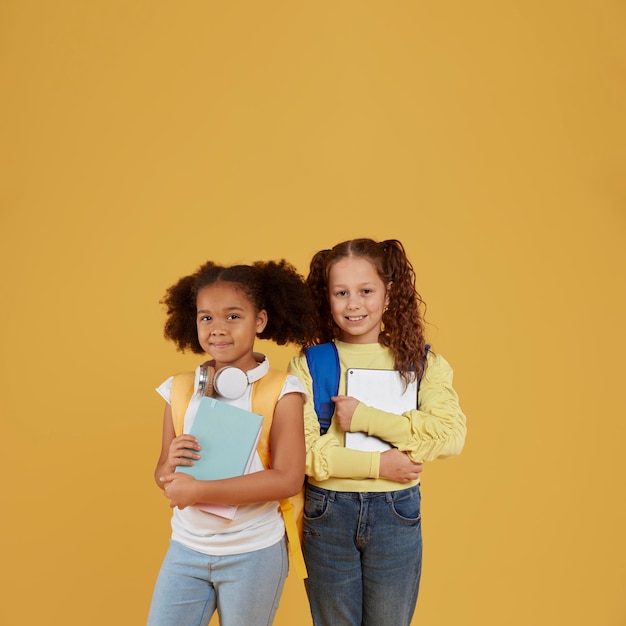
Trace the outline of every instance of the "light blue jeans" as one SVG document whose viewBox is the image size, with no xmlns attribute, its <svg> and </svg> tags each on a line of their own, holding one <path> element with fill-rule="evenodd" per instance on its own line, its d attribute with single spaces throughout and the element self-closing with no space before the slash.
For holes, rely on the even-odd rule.
<svg viewBox="0 0 626 626">
<path fill-rule="evenodd" d="M 409 626 L 417 600 L 422 563 L 421 500 L 419 486 L 392 492 L 368 493 L 330 491 L 308 484 L 305 498 L 303 549 L 309 576 L 305 583 L 315 626 Z"/>
<path fill-rule="evenodd" d="M 288 571 L 288 559 L 285 539 L 265 549 L 236 555 L 212 556 L 197 552 L 175 541 L 171 541 L 156 582 L 148 619 L 148 626 L 206 626 L 217 608 L 220 626 L 270 626 L 273 622 Z"/>
</svg>

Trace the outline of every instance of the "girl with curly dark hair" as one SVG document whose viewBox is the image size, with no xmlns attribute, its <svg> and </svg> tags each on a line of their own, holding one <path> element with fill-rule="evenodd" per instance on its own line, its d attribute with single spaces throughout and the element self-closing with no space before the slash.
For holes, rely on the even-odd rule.
<svg viewBox="0 0 626 626">
<path fill-rule="evenodd" d="M 253 392 L 266 376 L 276 378 L 265 356 L 253 350 L 256 337 L 272 340 L 279 344 L 294 343 L 302 347 L 311 343 L 314 328 L 311 301 L 303 277 L 284 260 L 225 267 L 209 261 L 192 274 L 182 278 L 168 289 L 163 301 L 167 308 L 164 336 L 174 342 L 179 350 L 212 356 L 183 380 L 190 380 L 183 428 L 178 416 L 180 382 L 186 374 L 168 378 L 157 390 L 166 400 L 161 451 L 154 478 L 173 508 L 171 541 L 156 583 L 148 620 L 149 626 L 179 626 L 187 624 L 207 624 L 216 609 L 223 625 L 263 625 L 272 624 L 288 569 L 284 522 L 278 502 L 301 492 L 304 479 L 303 385 L 296 376 L 283 374 L 279 379 L 269 434 L 264 427 L 260 441 L 271 450 L 271 466 L 265 467 L 257 451 L 248 474 L 217 480 L 198 480 L 184 471 L 175 471 L 178 466 L 192 466 L 205 453 L 188 428 L 194 417 L 190 397 L 212 395 L 220 401 L 250 412 L 255 403 Z M 223 509 L 236 511 L 230 515 L 213 513 Z"/>
<path fill-rule="evenodd" d="M 289 371 L 302 379 L 308 394 L 305 406 L 306 468 L 307 482 L 305 498 L 303 547 L 309 578 L 305 582 L 315 626 L 409 626 L 417 603 L 422 557 L 420 475 L 424 462 L 459 454 L 464 444 L 467 423 L 452 385 L 452 370 L 446 361 L 426 346 L 422 311 L 424 304 L 415 286 L 415 272 L 399 240 L 353 239 L 314 254 L 307 282 L 317 308 L 317 343 L 330 345 L 337 361 L 339 383 L 328 412 L 329 425 L 316 411 L 315 398 L 321 387 L 321 371 L 312 359 L 322 346 L 309 348 L 291 361 Z M 378 399 L 371 406 L 346 393 L 346 371 L 354 368 L 372 370 L 394 370 L 413 407 L 399 415 L 385 409 L 386 398 Z M 354 432 L 363 438 L 354 444 Z"/>
</svg>

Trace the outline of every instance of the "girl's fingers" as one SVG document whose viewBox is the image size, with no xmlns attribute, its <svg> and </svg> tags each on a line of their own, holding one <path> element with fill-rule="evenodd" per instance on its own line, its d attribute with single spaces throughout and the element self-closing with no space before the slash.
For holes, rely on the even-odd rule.
<svg viewBox="0 0 626 626">
<path fill-rule="evenodd" d="M 173 440 L 172 445 L 179 449 L 190 449 L 199 450 L 202 448 L 199 444 L 197 439 L 193 438 L 186 438 L 190 436 L 182 436 Z"/>
</svg>

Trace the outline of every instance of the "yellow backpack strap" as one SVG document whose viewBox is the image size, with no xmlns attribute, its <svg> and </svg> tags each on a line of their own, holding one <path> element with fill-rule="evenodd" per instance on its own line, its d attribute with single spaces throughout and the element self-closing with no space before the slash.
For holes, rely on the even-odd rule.
<svg viewBox="0 0 626 626">
<path fill-rule="evenodd" d="M 182 434 L 184 425 L 184 417 L 188 405 L 194 392 L 195 372 L 185 372 L 180 374 L 175 375 L 172 382 L 170 403 L 172 414 L 174 428 L 176 436 Z"/>
<path fill-rule="evenodd" d="M 265 467 L 271 467 L 271 457 L 269 437 L 275 407 L 287 376 L 285 372 L 278 370 L 270 369 L 267 374 L 253 385 L 251 406 L 253 412 L 262 415 L 264 419 L 262 428 L 265 435 L 261 437 L 258 448 L 259 455 Z M 291 555 L 297 576 L 301 579 L 306 579 L 308 575 L 301 547 L 301 534 L 297 520 L 303 506 L 303 492 L 292 498 L 285 498 L 280 501 L 280 506 L 284 521 Z M 296 513 L 295 507 L 299 509 Z"/>
</svg>

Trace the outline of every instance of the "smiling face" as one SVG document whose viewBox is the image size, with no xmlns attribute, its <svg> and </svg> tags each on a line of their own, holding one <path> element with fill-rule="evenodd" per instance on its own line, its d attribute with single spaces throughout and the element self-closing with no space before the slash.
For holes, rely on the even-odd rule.
<svg viewBox="0 0 626 626">
<path fill-rule="evenodd" d="M 217 282 L 199 290 L 196 300 L 198 340 L 204 351 L 211 355 L 215 360 L 216 369 L 229 365 L 247 371 L 257 366 L 253 353 L 256 335 L 264 329 L 267 322 L 266 310 L 256 311 L 254 305 L 241 289 L 235 283 Z"/>
<path fill-rule="evenodd" d="M 362 257 L 344 257 L 333 264 L 330 270 L 328 281 L 330 309 L 334 321 L 340 330 L 340 340 L 349 343 L 376 343 L 380 332 L 383 312 L 388 303 L 388 288 L 379 275 L 374 265 L 368 260 Z"/>
</svg>

